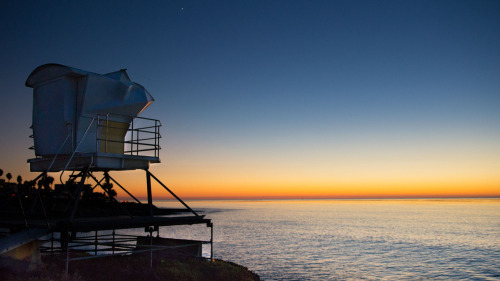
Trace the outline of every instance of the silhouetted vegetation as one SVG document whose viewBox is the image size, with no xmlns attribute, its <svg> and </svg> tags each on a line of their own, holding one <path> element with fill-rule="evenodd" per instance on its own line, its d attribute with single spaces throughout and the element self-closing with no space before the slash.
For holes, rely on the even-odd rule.
<svg viewBox="0 0 500 281">
<path fill-rule="evenodd" d="M 54 184 L 54 178 L 50 176 L 43 176 L 37 181 L 23 181 L 21 176 L 17 176 L 17 183 L 10 183 L 11 173 L 7 173 L 8 182 L 0 178 L 0 201 L 3 204 L 0 210 L 0 219 L 45 219 L 45 216 L 52 218 L 68 217 L 68 210 L 71 211 L 68 206 L 75 203 L 76 198 L 78 198 L 78 207 L 75 214 L 76 217 L 94 217 L 124 215 L 149 215 L 149 206 L 146 204 L 141 204 L 134 202 L 118 202 L 116 199 L 117 193 L 110 182 L 90 184 L 79 184 L 81 183 L 72 176 L 65 184 Z M 187 211 L 184 209 L 162 209 L 152 206 L 156 215 L 165 215 Z"/>
</svg>

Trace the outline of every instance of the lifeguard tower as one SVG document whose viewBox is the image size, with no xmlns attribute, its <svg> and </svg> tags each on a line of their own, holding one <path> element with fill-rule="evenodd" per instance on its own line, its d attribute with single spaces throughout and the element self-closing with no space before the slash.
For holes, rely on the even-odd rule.
<svg viewBox="0 0 500 281">
<path fill-rule="evenodd" d="M 148 169 L 151 163 L 159 163 L 160 120 L 138 117 L 154 100 L 144 87 L 131 81 L 124 69 L 118 71 L 102 75 L 57 64 L 46 64 L 35 69 L 27 79 L 26 86 L 33 88 L 33 131 L 35 158 L 28 160 L 32 172 L 56 172 L 60 171 L 89 169 L 95 171 Z M 139 128 L 137 123 L 142 124 Z"/>
<path fill-rule="evenodd" d="M 26 86 L 33 88 L 33 117 L 32 124 L 35 158 L 28 160 L 31 171 L 41 173 L 34 181 L 45 181 L 49 173 L 59 172 L 60 194 L 54 191 L 43 200 L 38 188 L 37 199 L 29 200 L 30 208 L 23 207 L 24 220 L 1 221 L 4 226 L 31 229 L 43 229 L 52 234 L 50 251 L 54 251 L 54 238 L 60 245 L 55 251 L 78 250 L 81 245 L 95 245 L 95 255 L 102 251 L 123 253 L 137 250 L 137 246 L 133 247 L 121 240 L 115 233 L 116 229 L 145 228 L 152 238 L 153 231 L 159 233 L 160 226 L 205 224 L 210 227 L 211 241 L 198 241 L 212 245 L 213 227 L 211 221 L 193 210 L 148 170 L 151 164 L 159 163 L 161 121 L 138 116 L 155 100 L 144 87 L 131 81 L 125 69 L 105 74 L 99 74 L 58 64 L 45 64 L 35 69 L 27 79 Z M 143 204 L 109 174 L 113 171 L 144 169 L 148 200 L 148 204 Z M 164 209 L 153 206 L 151 179 L 156 181 L 185 207 L 177 209 Z M 118 202 L 111 193 L 112 182 L 129 195 L 135 202 Z M 99 187 L 108 196 L 106 205 L 90 200 L 89 193 Z M 164 245 L 186 245 L 182 240 L 158 242 Z M 76 233 L 95 231 L 95 237 L 77 237 Z M 108 234 L 99 236 L 98 231 L 112 231 L 112 238 Z M 201 255 L 201 246 L 199 242 L 194 251 Z M 26 196 L 18 196 L 21 207 Z M 137 237 L 137 243 L 144 241 L 144 237 Z M 98 179 L 98 173 L 104 174 Z"/>
</svg>

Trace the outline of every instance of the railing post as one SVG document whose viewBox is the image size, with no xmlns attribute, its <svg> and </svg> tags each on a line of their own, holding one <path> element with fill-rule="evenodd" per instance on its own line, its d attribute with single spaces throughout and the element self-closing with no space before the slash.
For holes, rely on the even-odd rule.
<svg viewBox="0 0 500 281">
<path fill-rule="evenodd" d="M 100 121 L 99 114 L 97 116 L 96 133 L 96 153 L 100 152 L 99 151 L 99 125 Z"/>
<path fill-rule="evenodd" d="M 109 120 L 109 112 L 106 116 L 106 123 L 105 140 L 105 151 L 107 154 L 108 142 L 108 136 Z"/>
<path fill-rule="evenodd" d="M 134 119 L 132 119 L 132 124 L 131 135 L 130 150 L 130 154 L 133 155 L 133 151 L 134 135 Z"/>
<path fill-rule="evenodd" d="M 98 234 L 96 229 L 95 234 L 95 239 L 94 243 L 95 247 L 95 254 L 97 257 L 98 245 Z"/>
<path fill-rule="evenodd" d="M 157 124 L 157 120 L 155 120 L 155 133 L 154 140 L 155 138 L 154 153 L 154 157 L 157 157 L 157 138 L 158 134 L 157 132 L 158 128 Z"/>
<path fill-rule="evenodd" d="M 139 135 L 140 131 L 138 129 L 137 132 L 137 140 L 136 151 L 136 155 L 140 154 L 139 153 L 139 140 L 140 142 Z"/>
<path fill-rule="evenodd" d="M 69 273 L 69 245 L 67 245 L 66 248 L 66 271 L 65 276 L 67 280 Z"/>
<path fill-rule="evenodd" d="M 213 224 L 211 221 L 209 224 L 211 231 L 210 245 L 211 251 L 210 256 L 210 260 L 213 261 Z"/>
<path fill-rule="evenodd" d="M 51 256 L 53 255 L 54 249 L 54 232 L 52 232 L 51 235 Z"/>
<path fill-rule="evenodd" d="M 152 269 L 153 265 L 153 248 L 152 250 L 153 242 L 152 232 L 152 228 L 150 225 L 149 229 L 150 237 L 150 266 Z"/>
</svg>

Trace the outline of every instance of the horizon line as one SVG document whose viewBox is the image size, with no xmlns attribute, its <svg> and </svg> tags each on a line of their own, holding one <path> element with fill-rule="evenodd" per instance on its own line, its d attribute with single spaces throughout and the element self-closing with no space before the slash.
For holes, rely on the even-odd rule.
<svg viewBox="0 0 500 281">
<path fill-rule="evenodd" d="M 377 197 L 373 196 L 359 197 L 188 197 L 181 200 L 186 201 L 219 201 L 244 200 L 248 200 L 263 201 L 267 200 L 271 201 L 274 200 L 414 200 L 437 199 L 445 200 L 446 199 L 500 199 L 500 195 L 492 195 L 488 196 L 421 196 L 385 196 Z M 157 200 L 166 201 L 178 201 L 177 199 L 170 197 L 153 197 L 153 201 Z M 124 200 L 129 202 L 134 201 L 127 198 L 119 196 L 118 198 L 120 201 Z M 148 201 L 148 197 L 136 197 L 140 200 Z"/>
</svg>

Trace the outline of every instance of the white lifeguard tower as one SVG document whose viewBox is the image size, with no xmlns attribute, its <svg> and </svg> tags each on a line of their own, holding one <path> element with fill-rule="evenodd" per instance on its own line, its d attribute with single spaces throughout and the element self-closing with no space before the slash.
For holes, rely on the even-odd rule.
<svg viewBox="0 0 500 281">
<path fill-rule="evenodd" d="M 28 160 L 32 172 L 54 172 L 89 168 L 94 171 L 148 169 L 151 163 L 159 163 L 159 141 L 161 137 L 159 129 L 161 125 L 159 120 L 138 117 L 138 115 L 154 101 L 151 95 L 139 84 L 132 82 L 124 69 L 103 75 L 57 64 L 45 64 L 35 69 L 27 79 L 26 86 L 33 88 L 33 131 L 35 158 Z"/>
<path fill-rule="evenodd" d="M 29 76 L 25 86 L 33 88 L 33 131 L 35 158 L 28 160 L 32 172 L 42 172 L 35 180 L 46 177 L 48 172 L 61 172 L 61 184 L 64 171 L 72 171 L 71 179 L 80 178 L 79 187 L 71 196 L 75 202 L 69 220 L 73 221 L 86 177 L 92 177 L 104 191 L 109 192 L 100 184 L 103 180 L 108 186 L 112 180 L 138 203 L 142 203 L 108 174 L 111 170 L 130 170 L 143 169 L 146 173 L 148 201 L 150 216 L 154 216 L 151 189 L 151 177 L 168 191 L 198 219 L 202 218 L 148 170 L 151 163 L 160 163 L 159 153 L 160 147 L 160 131 L 161 121 L 137 116 L 154 101 L 151 95 L 140 85 L 131 81 L 125 69 L 102 75 L 58 64 L 45 64 L 35 69 Z M 104 172 L 104 179 L 98 180 L 92 172 Z"/>
</svg>

